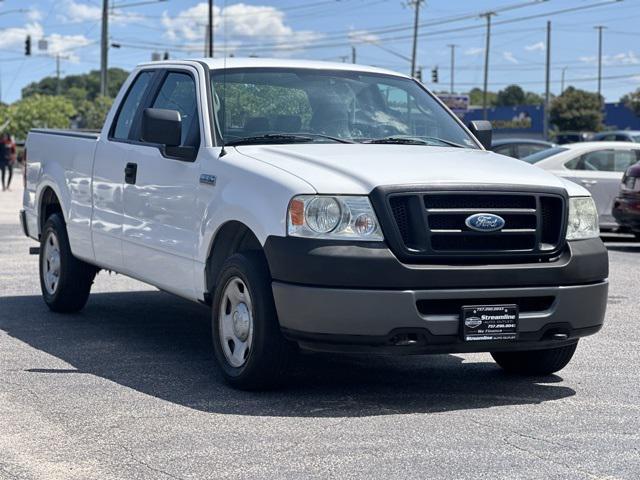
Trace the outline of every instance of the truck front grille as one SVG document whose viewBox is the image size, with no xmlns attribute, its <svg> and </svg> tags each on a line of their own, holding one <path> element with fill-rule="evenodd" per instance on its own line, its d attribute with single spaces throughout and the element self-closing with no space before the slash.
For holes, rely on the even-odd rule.
<svg viewBox="0 0 640 480">
<path fill-rule="evenodd" d="M 396 192 L 386 195 L 386 206 L 392 218 L 387 227 L 392 226 L 394 237 L 401 241 L 395 245 L 400 254 L 418 259 L 488 257 L 511 257 L 526 256 L 549 257 L 562 247 L 565 221 L 565 200 L 562 195 L 554 193 L 527 193 L 492 191 L 430 191 L 426 192 Z M 506 222 L 500 230 L 492 232 L 479 232 L 468 227 L 465 223 L 468 217 L 478 213 L 486 213 L 498 215 Z"/>
</svg>

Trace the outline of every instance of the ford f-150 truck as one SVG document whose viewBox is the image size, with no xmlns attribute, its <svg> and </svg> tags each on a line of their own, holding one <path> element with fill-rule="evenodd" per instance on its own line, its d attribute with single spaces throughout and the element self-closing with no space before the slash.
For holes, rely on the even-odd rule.
<svg viewBox="0 0 640 480">
<path fill-rule="evenodd" d="M 570 361 L 580 338 L 597 332 L 603 324 L 607 299 L 608 257 L 598 234 L 597 212 L 587 190 L 530 165 L 490 152 L 491 125 L 481 120 L 466 126 L 420 83 L 399 73 L 363 66 L 302 61 L 234 58 L 146 63 L 137 67 L 122 87 L 100 133 L 32 129 L 26 142 L 27 162 L 22 222 L 25 233 L 38 242 L 42 295 L 54 312 L 76 312 L 86 304 L 94 277 L 100 269 L 118 272 L 211 307 L 214 354 L 227 381 L 238 388 L 258 389 L 279 383 L 299 349 L 337 352 L 420 354 L 425 353 L 489 352 L 506 371 L 539 375 L 558 371 Z"/>
</svg>

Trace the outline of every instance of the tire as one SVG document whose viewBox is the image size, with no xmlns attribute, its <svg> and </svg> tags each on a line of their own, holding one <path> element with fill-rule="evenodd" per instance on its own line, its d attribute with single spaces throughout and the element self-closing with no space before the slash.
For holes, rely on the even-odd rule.
<svg viewBox="0 0 640 480">
<path fill-rule="evenodd" d="M 271 288 L 271 280 L 266 261 L 260 252 L 246 252 L 232 255 L 223 265 L 217 280 L 212 310 L 212 336 L 215 356 L 225 381 L 233 387 L 243 390 L 260 390 L 278 387 L 286 380 L 288 371 L 295 353 L 295 345 L 284 338 L 280 329 Z"/>
<path fill-rule="evenodd" d="M 561 370 L 571 361 L 578 344 L 577 342 L 570 345 L 555 348 L 540 350 L 505 352 L 490 352 L 496 363 L 507 372 L 523 375 L 530 375 L 534 376 L 549 375 Z"/>
<path fill-rule="evenodd" d="M 46 220 L 41 237 L 39 262 L 40 282 L 43 298 L 48 307 L 54 312 L 65 313 L 76 313 L 84 307 L 88 299 L 93 281 L 97 272 L 96 268 L 74 257 L 71 251 L 65 223 L 61 213 L 54 213 Z"/>
</svg>

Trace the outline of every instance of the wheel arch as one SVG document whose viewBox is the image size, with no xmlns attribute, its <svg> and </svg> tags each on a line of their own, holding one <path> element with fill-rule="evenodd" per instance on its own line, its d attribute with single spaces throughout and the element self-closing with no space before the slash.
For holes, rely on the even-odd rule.
<svg viewBox="0 0 640 480">
<path fill-rule="evenodd" d="M 209 251 L 205 267 L 205 301 L 210 302 L 214 290 L 216 286 L 216 281 L 221 268 L 224 263 L 231 255 L 247 251 L 256 251 L 264 255 L 264 250 L 256 234 L 245 224 L 236 220 L 231 220 L 220 226 L 210 244 Z"/>
<path fill-rule="evenodd" d="M 39 230 L 38 235 L 41 235 L 46 220 L 54 213 L 61 213 L 64 219 L 64 213 L 60 199 L 57 193 L 52 186 L 48 185 L 41 190 L 38 202 L 38 224 Z"/>
</svg>

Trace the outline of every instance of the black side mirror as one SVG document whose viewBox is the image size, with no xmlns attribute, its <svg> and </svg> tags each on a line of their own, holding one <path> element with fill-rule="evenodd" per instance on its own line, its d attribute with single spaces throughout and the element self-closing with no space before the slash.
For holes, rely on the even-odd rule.
<svg viewBox="0 0 640 480">
<path fill-rule="evenodd" d="M 477 120 L 469 122 L 468 127 L 472 133 L 476 138 L 483 146 L 487 150 L 491 148 L 492 140 L 492 126 L 490 121 L 484 120 Z"/>
<path fill-rule="evenodd" d="M 141 141 L 173 147 L 177 147 L 181 144 L 182 130 L 182 120 L 179 112 L 175 110 L 147 108 L 143 110 Z"/>
</svg>

